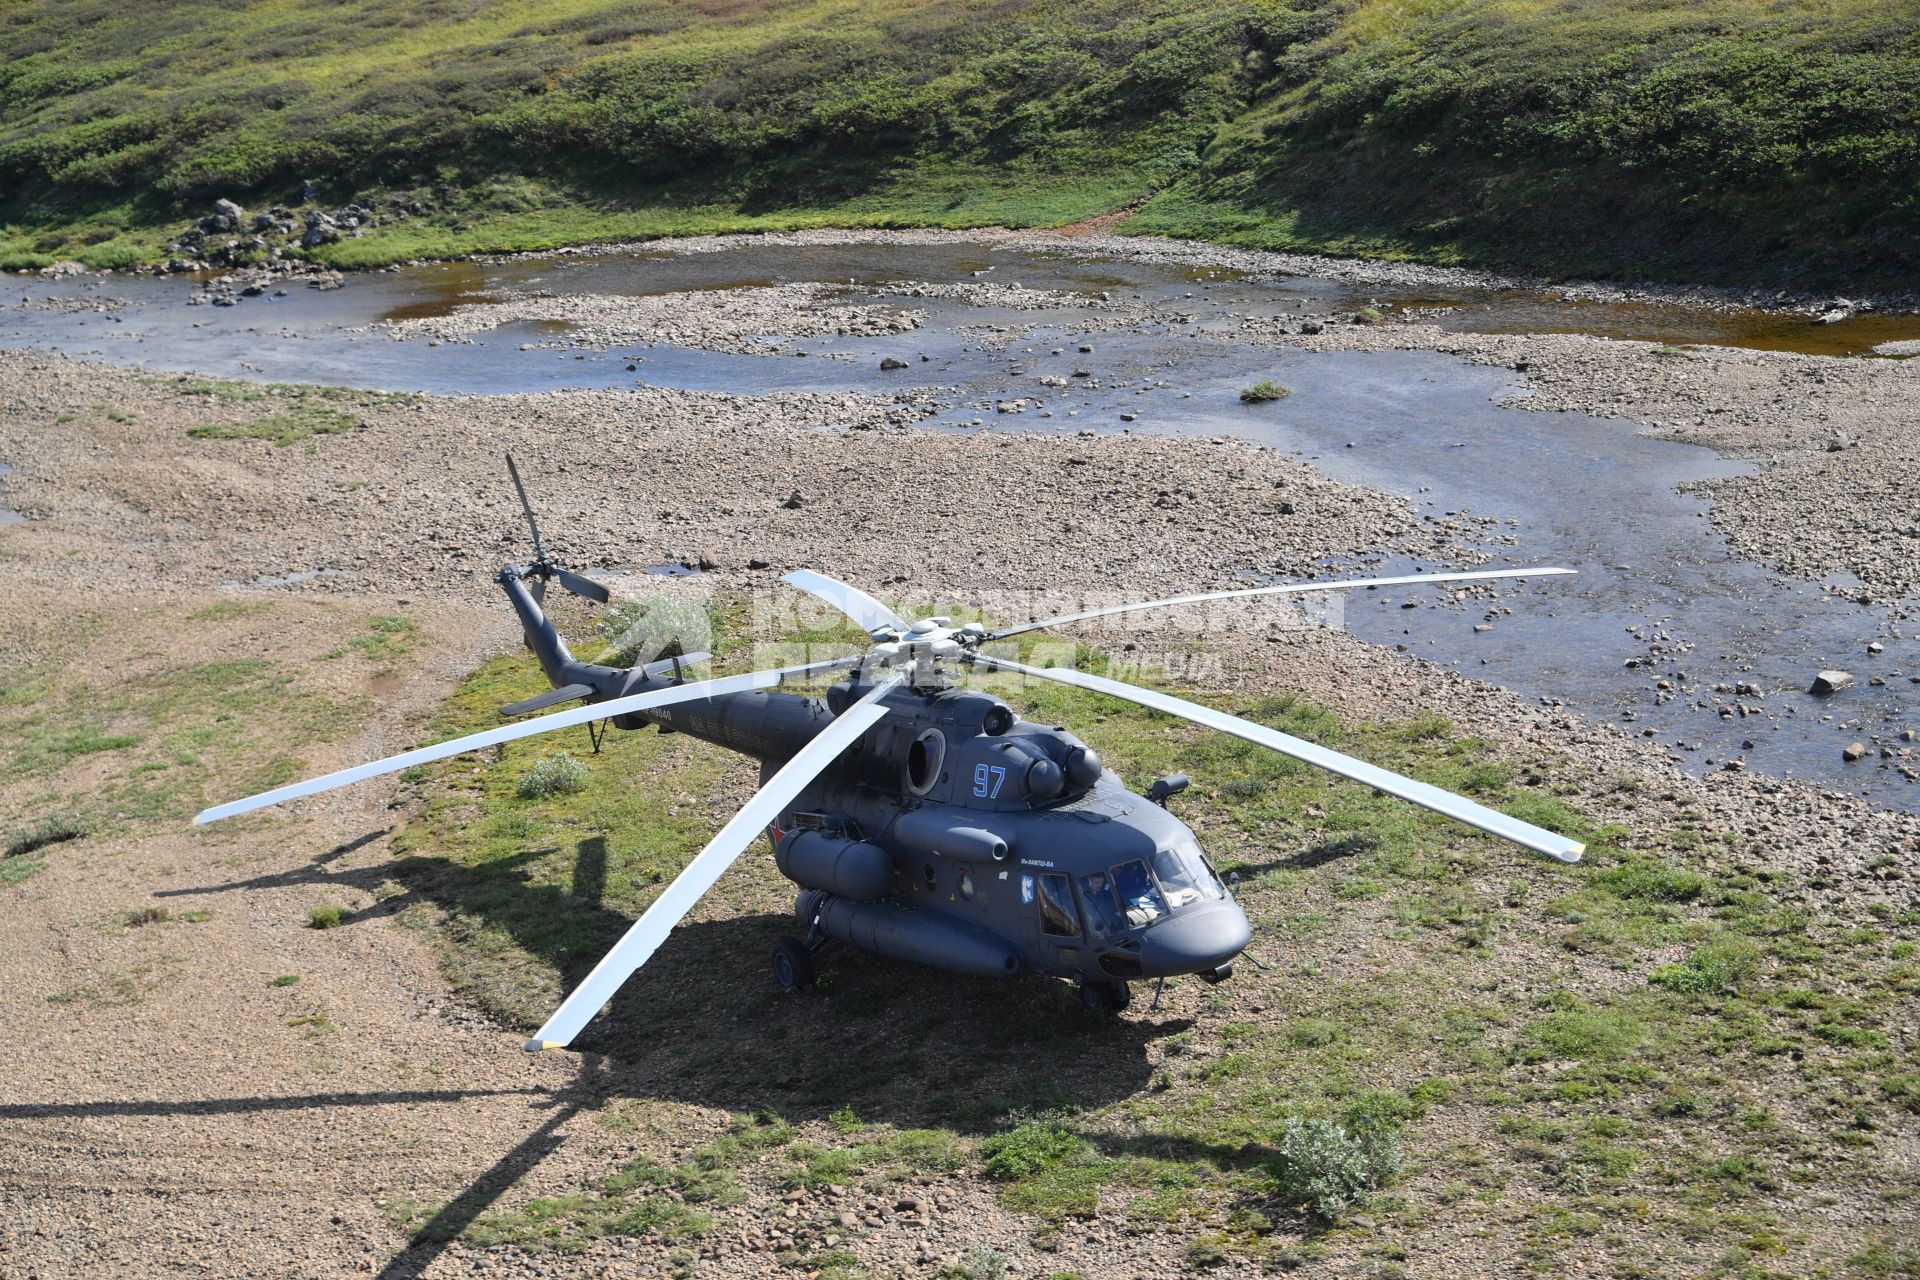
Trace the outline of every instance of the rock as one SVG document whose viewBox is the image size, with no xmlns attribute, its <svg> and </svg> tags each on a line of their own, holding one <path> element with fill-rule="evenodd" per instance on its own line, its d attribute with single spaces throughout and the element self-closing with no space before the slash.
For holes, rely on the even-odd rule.
<svg viewBox="0 0 1920 1280">
<path fill-rule="evenodd" d="M 800 509 L 804 504 L 803 496 L 799 490 L 793 490 L 782 504 L 783 509 Z"/>
<path fill-rule="evenodd" d="M 1313 320 L 1302 321 L 1299 332 L 1303 335 L 1315 335 L 1320 334 L 1324 331 L 1324 327 L 1320 322 Z"/>
<path fill-rule="evenodd" d="M 317 180 L 308 179 L 303 181 L 303 199 L 309 202 L 316 201 L 320 194 L 320 187 Z"/>
<path fill-rule="evenodd" d="M 1884 646 L 1881 642 L 1875 641 L 1867 644 L 1867 651 L 1869 655 L 1880 655 L 1884 650 Z"/>
<path fill-rule="evenodd" d="M 214 206 L 217 215 L 230 220 L 236 225 L 245 217 L 245 211 L 243 207 L 228 199 L 222 198 L 215 201 Z"/>
<path fill-rule="evenodd" d="M 311 248 L 338 240 L 340 236 L 334 219 L 321 210 L 311 210 L 306 214 L 305 225 L 306 229 L 301 238 L 302 247 Z"/>
<path fill-rule="evenodd" d="M 907 362 L 891 357 L 885 357 L 880 362 L 880 370 L 887 371 L 905 369 L 909 367 Z"/>
<path fill-rule="evenodd" d="M 1857 679 L 1852 673 L 1838 670 L 1826 670 L 1818 673 L 1808 691 L 1818 695 L 1830 695 L 1853 685 Z"/>
<path fill-rule="evenodd" d="M 39 274 L 43 277 L 61 277 L 81 275 L 86 273 L 87 269 L 82 263 L 72 260 L 63 260 L 51 264 L 39 270 Z"/>
<path fill-rule="evenodd" d="M 1853 742 L 1843 749 L 1843 758 L 1848 762 L 1856 762 L 1868 755 L 1868 750 L 1862 742 Z"/>
<path fill-rule="evenodd" d="M 770 567 L 770 562 L 762 558 L 756 557 L 749 559 L 748 564 L 749 569 L 762 570 L 766 569 Z"/>
</svg>

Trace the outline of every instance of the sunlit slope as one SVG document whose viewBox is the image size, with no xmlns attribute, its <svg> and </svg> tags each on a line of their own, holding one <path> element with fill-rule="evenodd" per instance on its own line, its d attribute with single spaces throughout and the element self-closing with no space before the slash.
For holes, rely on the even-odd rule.
<svg viewBox="0 0 1920 1280">
<path fill-rule="evenodd" d="M 1896 277 L 1914 263 L 1920 19 L 1904 0 L 1705 0 L 1699 3 L 1349 2 L 1038 0 L 548 3 L 100 4 L 95 0 L 33 0 L 9 6 L 0 33 L 0 254 L 17 265 L 72 256 L 103 263 L 158 253 L 161 227 L 219 198 L 296 203 L 310 178 L 328 203 L 394 191 L 422 198 L 424 218 L 327 252 L 349 261 L 658 231 L 816 224 L 1051 224 L 1104 212 L 1163 191 L 1132 227 L 1271 244 L 1581 269 L 1642 267 L 1685 274 Z"/>
</svg>

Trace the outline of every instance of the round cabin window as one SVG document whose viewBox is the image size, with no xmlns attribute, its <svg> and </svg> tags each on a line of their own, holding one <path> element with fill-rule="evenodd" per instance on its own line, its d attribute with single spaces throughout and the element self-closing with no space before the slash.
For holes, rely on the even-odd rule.
<svg viewBox="0 0 1920 1280">
<path fill-rule="evenodd" d="M 945 737 L 938 728 L 929 728 L 920 734 L 909 747 L 906 762 L 907 786 L 914 795 L 925 795 L 940 777 L 944 761 Z"/>
</svg>

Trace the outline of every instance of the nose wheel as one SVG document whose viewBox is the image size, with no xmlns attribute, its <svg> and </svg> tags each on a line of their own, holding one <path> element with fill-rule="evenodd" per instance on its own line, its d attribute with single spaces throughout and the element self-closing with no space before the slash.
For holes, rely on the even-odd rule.
<svg viewBox="0 0 1920 1280">
<path fill-rule="evenodd" d="M 1130 988 L 1126 982 L 1087 982 L 1082 984 L 1080 991 L 1083 1007 L 1090 1012 L 1104 1016 L 1114 1016 L 1124 1011 L 1130 1005 Z"/>
<path fill-rule="evenodd" d="M 774 946 L 771 959 L 772 974 L 777 985 L 784 991 L 795 992 L 811 987 L 815 983 L 816 974 L 813 956 L 802 940 L 783 936 Z"/>
</svg>

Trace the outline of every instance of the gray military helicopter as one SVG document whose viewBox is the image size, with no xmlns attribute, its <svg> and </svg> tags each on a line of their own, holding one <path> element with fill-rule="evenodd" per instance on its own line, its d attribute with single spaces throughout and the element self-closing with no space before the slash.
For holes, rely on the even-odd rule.
<svg viewBox="0 0 1920 1280">
<path fill-rule="evenodd" d="M 524 1046 L 530 1051 L 566 1047 L 755 838 L 768 834 L 779 871 L 800 887 L 794 911 L 805 936 L 782 938 L 771 959 L 775 980 L 789 991 L 811 985 L 816 954 L 835 943 L 968 975 L 1009 976 L 1025 970 L 1073 980 L 1090 1010 L 1117 1012 L 1129 1003 L 1130 982 L 1192 974 L 1214 984 L 1227 978 L 1251 936 L 1246 918 L 1189 829 L 1165 805 L 1187 782 L 1181 774 L 1156 780 L 1143 796 L 1128 789 L 1089 746 L 1063 728 L 1027 723 L 1002 699 L 954 682 L 965 669 L 1006 672 L 1110 695 L 1244 739 L 1456 819 L 1563 862 L 1578 862 L 1584 845 L 1445 791 L 1214 708 L 1068 667 L 1035 667 L 987 652 L 984 646 L 1016 635 L 1139 610 L 1261 596 L 1567 574 L 1569 569 L 1538 568 L 1275 585 L 1116 605 L 994 629 L 937 616 L 907 620 L 861 590 L 811 570 L 788 573 L 782 581 L 825 600 L 868 632 L 872 647 L 862 654 L 718 678 L 690 679 L 686 671 L 711 655 L 687 654 L 624 669 L 578 662 L 541 607 L 547 582 L 605 604 L 607 588 L 549 560 L 517 469 L 507 462 L 533 537 L 534 561 L 502 568 L 496 576 L 552 689 L 501 711 L 515 717 L 574 700 L 584 705 L 396 755 L 204 810 L 200 824 L 547 731 L 609 719 L 615 728 L 677 731 L 763 760 L 761 789 L 707 844 Z M 775 691 L 774 685 L 828 675 L 838 677 L 821 698 Z"/>
</svg>

